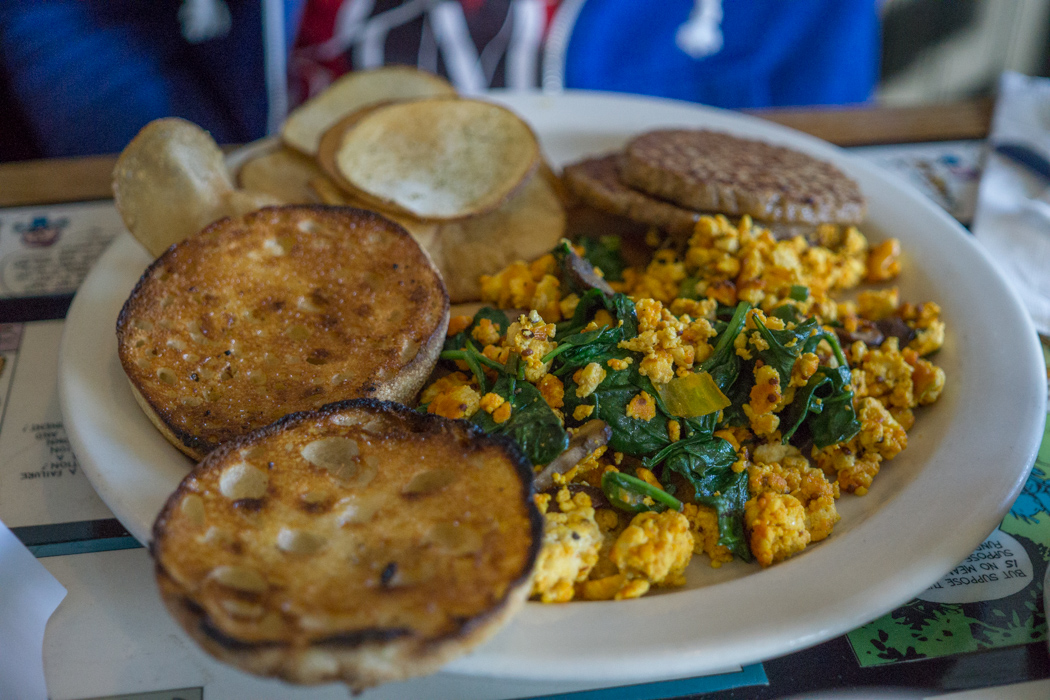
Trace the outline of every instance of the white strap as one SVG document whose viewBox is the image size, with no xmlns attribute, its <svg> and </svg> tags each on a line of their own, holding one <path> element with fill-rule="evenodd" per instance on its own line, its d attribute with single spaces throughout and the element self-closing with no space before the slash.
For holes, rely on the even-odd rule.
<svg viewBox="0 0 1050 700">
<path fill-rule="evenodd" d="M 277 133 L 287 114 L 289 107 L 287 64 L 287 42 L 285 34 L 285 17 L 283 0 L 264 0 L 262 7 L 264 62 L 264 71 L 267 93 L 267 134 Z"/>
<path fill-rule="evenodd" d="M 564 89 L 565 75 L 565 59 L 568 45 L 578 16 L 586 0 L 563 0 L 560 4 L 553 17 L 548 31 L 548 36 L 543 55 L 543 65 L 541 79 L 541 87 L 544 92 L 559 92 Z"/>
<path fill-rule="evenodd" d="M 545 15 L 545 5 L 543 0 L 515 0 L 510 8 L 513 15 L 513 29 L 510 45 L 507 50 L 506 73 L 506 86 L 513 90 L 524 90 L 536 88 L 537 61 L 543 34 Z"/>
<path fill-rule="evenodd" d="M 470 35 L 463 9 L 459 2 L 438 2 L 429 12 L 429 16 L 437 43 L 445 60 L 450 80 L 459 92 L 467 95 L 479 93 L 486 89 L 487 83 L 480 67 L 478 54 Z"/>
<path fill-rule="evenodd" d="M 684 52 L 695 59 L 700 59 L 714 54 L 721 50 L 724 40 L 721 27 L 723 12 L 721 0 L 695 0 L 694 7 L 687 21 L 679 27 L 675 37 L 676 45 Z"/>
<path fill-rule="evenodd" d="M 181 27 L 182 34 L 189 43 L 194 44 L 224 36 L 230 31 L 231 19 L 229 8 L 223 0 L 184 0 L 178 11 L 178 17 Z"/>
</svg>

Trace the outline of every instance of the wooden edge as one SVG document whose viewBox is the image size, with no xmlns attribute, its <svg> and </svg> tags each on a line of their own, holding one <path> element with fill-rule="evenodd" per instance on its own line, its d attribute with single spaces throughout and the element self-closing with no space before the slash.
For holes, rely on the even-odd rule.
<svg viewBox="0 0 1050 700">
<path fill-rule="evenodd" d="M 42 204 L 58 202 L 112 199 L 112 172 L 117 159 L 116 154 L 62 159 L 35 160 L 0 164 L 0 206 L 6 207 Z"/>
<path fill-rule="evenodd" d="M 799 130 L 840 146 L 857 146 L 882 144 L 985 139 L 989 132 L 994 103 L 990 97 L 966 101 L 903 107 L 883 106 L 875 104 L 838 107 L 745 110 L 750 114 Z"/>
<path fill-rule="evenodd" d="M 5 163 L 0 162 L 0 207 L 29 206 L 55 203 L 112 199 L 112 172 L 120 154 L 107 154 L 70 158 L 43 159 Z M 237 145 L 220 146 L 227 153 L 237 149 Z"/>
</svg>

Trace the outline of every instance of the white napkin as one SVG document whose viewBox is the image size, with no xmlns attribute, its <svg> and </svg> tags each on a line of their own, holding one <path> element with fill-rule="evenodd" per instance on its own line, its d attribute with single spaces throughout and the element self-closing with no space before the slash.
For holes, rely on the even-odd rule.
<svg viewBox="0 0 1050 700">
<path fill-rule="evenodd" d="M 971 230 L 993 261 L 1016 289 L 1040 333 L 1050 336 L 1050 181 L 1031 172 L 1025 167 L 989 149 L 979 188 L 975 216 Z M 1008 71 L 1001 78 L 988 144 L 1008 142 L 1024 143 L 1050 160 L 1050 79 L 1029 77 Z"/>
<path fill-rule="evenodd" d="M 42 653 L 45 627 L 48 620 L 66 594 L 66 590 L 26 548 L 4 524 L 0 521 L 0 698 L 47 698 Z"/>
</svg>

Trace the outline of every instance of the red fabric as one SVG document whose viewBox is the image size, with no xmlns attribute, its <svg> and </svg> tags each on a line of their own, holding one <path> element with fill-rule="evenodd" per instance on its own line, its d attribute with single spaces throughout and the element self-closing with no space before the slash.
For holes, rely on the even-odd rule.
<svg viewBox="0 0 1050 700">
<path fill-rule="evenodd" d="M 295 44 L 297 47 L 315 45 L 323 42 L 332 37 L 336 17 L 343 0 L 310 0 L 306 3 Z"/>
<path fill-rule="evenodd" d="M 346 0 L 307 0 L 289 62 L 289 96 L 292 107 L 318 92 L 340 75 L 352 69 L 349 56 L 345 51 L 335 56 L 322 55 L 318 48 L 332 38 L 339 10 Z M 458 0 L 473 34 L 475 30 L 485 34 L 483 13 L 487 0 Z M 545 0 L 545 34 L 561 0 Z M 489 29 L 494 32 L 498 25 Z"/>
<path fill-rule="evenodd" d="M 336 18 L 340 7 L 344 0 L 309 0 L 305 6 L 288 66 L 289 92 L 290 105 L 295 106 L 317 92 L 320 86 L 329 84 L 332 80 L 350 69 L 346 56 L 341 53 L 331 58 L 320 58 L 309 48 L 323 44 L 333 37 Z"/>
<path fill-rule="evenodd" d="M 557 10 L 561 0 L 546 0 L 546 12 L 544 34 L 545 38 L 550 28 L 551 22 L 554 15 Z"/>
</svg>

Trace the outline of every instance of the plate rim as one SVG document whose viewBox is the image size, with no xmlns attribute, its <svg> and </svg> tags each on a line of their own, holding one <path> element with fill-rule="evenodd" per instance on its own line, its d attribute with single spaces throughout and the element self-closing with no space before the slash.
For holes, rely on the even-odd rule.
<svg viewBox="0 0 1050 700">
<path fill-rule="evenodd" d="M 528 605 L 531 613 L 522 614 L 487 644 L 443 668 L 447 673 L 554 680 L 609 679 L 628 681 L 711 672 L 788 653 L 829 639 L 879 616 L 907 601 L 963 559 L 981 539 L 964 546 L 958 536 L 951 546 L 922 562 L 911 561 L 906 577 L 899 574 L 884 585 L 872 604 L 870 589 L 863 595 L 840 595 L 826 603 L 826 617 L 803 622 L 774 615 L 768 625 L 796 624 L 787 632 L 773 630 L 757 636 L 755 629 L 727 631 L 716 650 L 686 638 L 680 646 L 669 646 L 666 639 L 647 648 L 616 649 L 614 653 L 595 651 L 596 645 L 566 649 L 555 644 L 539 644 L 551 626 L 593 625 L 588 619 L 592 607 L 600 618 L 609 605 L 616 605 L 617 615 L 640 619 L 652 616 L 689 614 L 681 609 L 697 590 L 616 603 L 579 603 L 567 606 Z M 694 126 L 710 121 L 742 127 L 731 131 L 758 134 L 848 166 L 847 170 L 880 180 L 903 195 L 906 205 L 917 207 L 950 233 L 952 242 L 967 247 L 969 257 L 980 256 L 978 244 L 954 219 L 906 183 L 851 154 L 814 137 L 757 117 L 671 100 L 572 90 L 558 95 L 493 92 L 487 96 L 516 110 L 579 108 L 589 103 L 592 109 L 649 109 L 660 107 Z M 120 520 L 124 521 L 109 500 L 117 498 L 89 453 L 87 435 L 83 434 L 77 392 L 78 322 L 83 320 L 89 297 L 78 292 L 70 308 L 60 350 L 59 377 L 60 404 L 71 442 L 89 480 Z M 1032 411 L 1028 425 L 1021 431 L 1027 439 L 1011 457 L 1014 462 L 1027 461 L 1027 467 L 1015 471 L 1006 491 L 980 503 L 988 530 L 994 529 L 1022 489 L 1040 443 L 1046 410 L 1046 394 L 1041 388 L 1024 402 Z M 825 546 L 754 575 L 701 589 L 724 596 L 725 586 L 732 586 L 739 596 L 757 595 L 770 586 L 761 583 L 789 578 L 809 560 L 828 559 Z M 1029 340 L 1019 339 L 1024 362 L 1032 371 L 1032 358 L 1042 361 L 1037 334 L 1014 291 L 986 259 L 980 258 L 993 279 L 997 279 L 1014 313 L 1021 311 L 1020 325 Z M 863 527 L 849 531 L 839 541 L 864 542 L 875 533 L 874 527 L 884 527 L 888 509 L 902 494 L 894 494 Z M 138 245 L 124 232 L 103 255 L 105 261 Z M 91 292 L 104 265 L 101 259 L 80 288 Z M 522 657 L 521 636 L 536 641 Z M 132 533 L 140 537 L 143 531 L 136 525 Z M 969 534 L 977 530 L 971 523 L 966 530 Z M 868 604 L 857 608 L 858 597 Z"/>
</svg>

